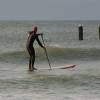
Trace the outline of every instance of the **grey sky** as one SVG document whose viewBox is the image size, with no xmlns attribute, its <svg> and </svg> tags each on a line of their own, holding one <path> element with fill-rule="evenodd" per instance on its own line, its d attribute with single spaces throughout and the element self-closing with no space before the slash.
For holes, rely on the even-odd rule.
<svg viewBox="0 0 100 100">
<path fill-rule="evenodd" d="M 100 0 L 0 0 L 0 20 L 16 20 L 14 19 L 21 20 L 100 20 Z"/>
</svg>

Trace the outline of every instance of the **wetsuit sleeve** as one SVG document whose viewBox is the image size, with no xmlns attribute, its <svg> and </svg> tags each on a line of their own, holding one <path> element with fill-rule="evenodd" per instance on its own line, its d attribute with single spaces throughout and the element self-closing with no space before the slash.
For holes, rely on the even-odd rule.
<svg viewBox="0 0 100 100">
<path fill-rule="evenodd" d="M 44 47 L 40 41 L 38 37 L 38 35 L 36 39 L 38 43 L 43 49 Z"/>
</svg>

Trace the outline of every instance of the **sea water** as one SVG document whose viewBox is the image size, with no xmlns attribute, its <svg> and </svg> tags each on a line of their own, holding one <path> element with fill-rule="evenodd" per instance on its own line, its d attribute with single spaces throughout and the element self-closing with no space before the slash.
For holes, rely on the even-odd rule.
<svg viewBox="0 0 100 100">
<path fill-rule="evenodd" d="M 0 21 L 0 100 L 100 100 L 100 47 L 99 30 L 100 21 Z M 38 46 L 37 42 L 36 41 L 34 45 L 36 52 L 36 59 L 35 66 L 38 70 L 33 72 L 29 72 L 28 69 L 28 64 L 29 56 L 26 49 L 27 33 L 27 32 L 31 30 L 33 25 L 37 25 L 38 27 L 38 31 L 39 33 L 43 33 L 44 40 L 47 50 L 48 55 L 51 65 L 51 67 L 63 66 L 67 64 L 76 64 L 76 67 L 72 69 L 65 69 L 41 70 L 38 69 L 42 68 L 49 68 L 48 62 L 43 49 Z M 78 27 L 79 23 L 83 25 L 84 34 L 83 36 L 84 40 L 80 41 L 79 42 L 78 35 Z M 42 37 L 39 37 L 41 41 L 42 42 L 43 42 L 41 38 Z"/>
</svg>

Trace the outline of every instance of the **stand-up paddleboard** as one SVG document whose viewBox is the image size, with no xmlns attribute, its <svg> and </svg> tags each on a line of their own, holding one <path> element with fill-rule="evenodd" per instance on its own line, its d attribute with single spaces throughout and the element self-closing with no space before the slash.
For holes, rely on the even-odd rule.
<svg viewBox="0 0 100 100">
<path fill-rule="evenodd" d="M 75 67 L 77 65 L 73 64 L 67 64 L 63 66 L 53 67 L 51 69 L 49 68 L 41 68 L 38 70 L 46 70 L 59 69 L 70 69 Z"/>
</svg>

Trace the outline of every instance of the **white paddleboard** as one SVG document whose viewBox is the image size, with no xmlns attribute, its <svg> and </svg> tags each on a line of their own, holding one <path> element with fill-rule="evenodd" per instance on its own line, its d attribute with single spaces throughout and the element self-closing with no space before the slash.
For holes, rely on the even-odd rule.
<svg viewBox="0 0 100 100">
<path fill-rule="evenodd" d="M 59 69 L 70 69 L 75 67 L 77 65 L 73 64 L 67 64 L 63 66 L 53 67 L 51 69 L 49 68 L 41 68 L 38 70 L 46 70 Z"/>
</svg>

